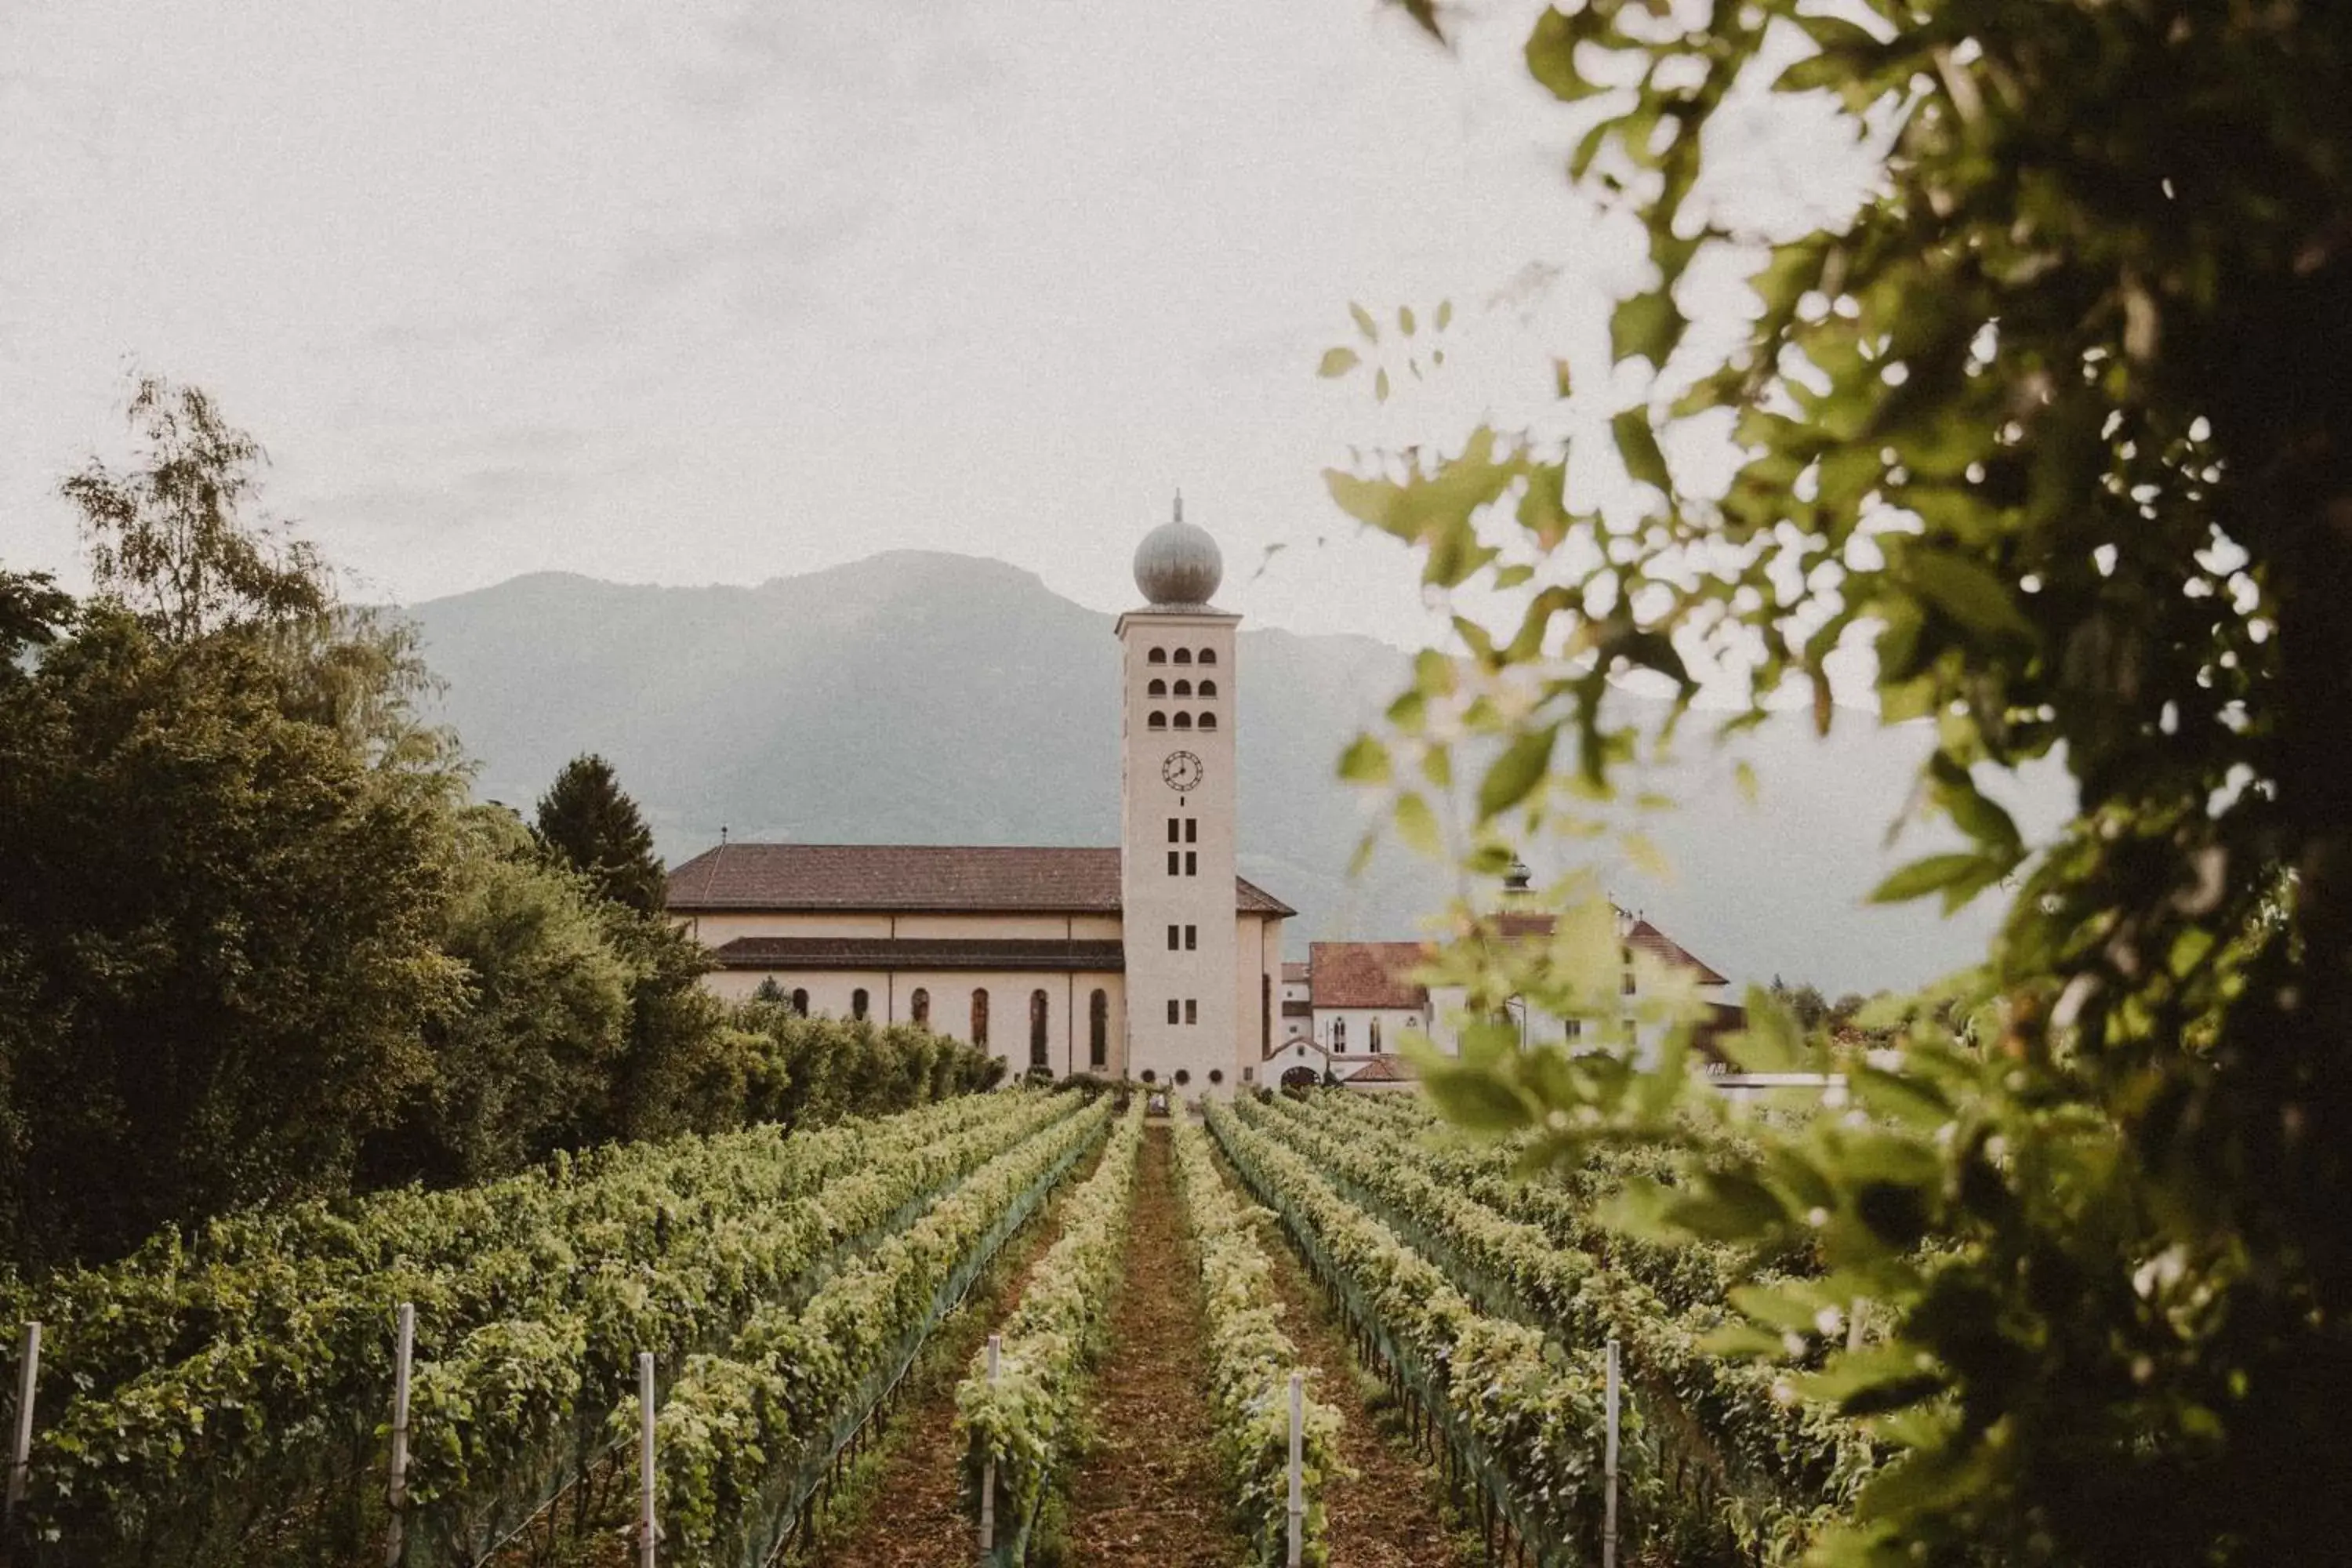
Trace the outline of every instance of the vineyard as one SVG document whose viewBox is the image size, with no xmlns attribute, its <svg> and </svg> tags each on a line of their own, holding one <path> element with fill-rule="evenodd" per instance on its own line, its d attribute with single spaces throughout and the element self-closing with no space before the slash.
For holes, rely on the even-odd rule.
<svg viewBox="0 0 2352 1568">
<path fill-rule="evenodd" d="M 241 1216 L 0 1300 L 6 1327 L 43 1325 L 26 1465 L 12 1476 L 11 1564 L 644 1563 L 1160 1561 L 1392 1564 L 1789 1563 L 1877 1464 L 1874 1443 L 1853 1423 L 1797 1400 L 1772 1371 L 1703 1349 L 1738 1286 L 1808 1261 L 1629 1241 L 1593 1216 L 1629 1174 L 1664 1174 L 1654 1155 L 1608 1155 L 1565 1177 L 1519 1178 L 1508 1152 L 1450 1141 L 1418 1100 L 1338 1093 L 1249 1100 L 1148 1124 L 1141 1100 L 1025 1089 L 953 1099 L 890 1117 L 616 1148 L 484 1186 Z"/>
</svg>

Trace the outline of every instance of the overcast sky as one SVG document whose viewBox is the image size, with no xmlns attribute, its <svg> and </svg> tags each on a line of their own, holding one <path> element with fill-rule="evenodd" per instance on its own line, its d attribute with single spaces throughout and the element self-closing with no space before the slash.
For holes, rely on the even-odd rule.
<svg viewBox="0 0 2352 1568">
<path fill-rule="evenodd" d="M 1184 5 L 694 0 L 414 0 L 374 7 L 286 0 L 15 0 L 0 5 L 0 561 L 77 574 L 74 528 L 54 486 L 91 451 L 119 449 L 124 378 L 132 366 L 204 385 L 272 452 L 271 501 L 373 594 L 412 602 L 550 567 L 642 583 L 752 583 L 903 546 L 997 555 L 1099 609 L 1130 602 L 1129 553 L 1178 486 L 1227 552 L 1227 604 L 1260 623 L 1411 639 L 1419 606 L 1409 558 L 1335 513 L 1318 476 L 1352 444 L 1450 436 L 1488 411 L 1517 422 L 1541 403 L 1551 353 L 1600 365 L 1606 300 L 1638 279 L 1639 246 L 1567 194 L 1559 170 L 1568 113 L 1529 84 L 1517 55 L 1532 7 L 1501 5 L 1449 55 L 1369 0 L 1199 0 Z M 1349 334 L 1347 304 L 1430 306 L 1459 301 L 1450 370 L 1376 409 L 1360 383 L 1317 380 L 1320 352 Z M 1820 155 L 1776 156 L 1773 122 L 1751 123 L 1749 194 L 1801 211 L 1823 186 Z"/>
</svg>

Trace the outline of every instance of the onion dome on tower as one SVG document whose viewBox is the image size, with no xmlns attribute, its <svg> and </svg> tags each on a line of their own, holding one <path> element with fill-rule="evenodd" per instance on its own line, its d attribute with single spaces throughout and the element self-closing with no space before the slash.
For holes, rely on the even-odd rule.
<svg viewBox="0 0 2352 1568">
<path fill-rule="evenodd" d="M 1136 584 L 1150 605 L 1157 608 L 1207 607 L 1222 582 L 1222 556 L 1214 539 L 1205 531 L 1183 521 L 1181 492 L 1176 496 L 1173 520 L 1156 528 L 1139 543 L 1132 563 Z"/>
</svg>

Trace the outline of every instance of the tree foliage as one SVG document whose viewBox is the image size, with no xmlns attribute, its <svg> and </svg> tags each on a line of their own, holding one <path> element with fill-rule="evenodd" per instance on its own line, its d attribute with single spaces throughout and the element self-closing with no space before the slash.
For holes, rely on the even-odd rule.
<svg viewBox="0 0 2352 1568">
<path fill-rule="evenodd" d="M 645 913 L 657 912 L 664 905 L 665 869 L 654 852 L 652 836 L 636 805 L 620 787 L 613 766 L 600 755 L 587 752 L 567 763 L 537 805 L 536 827 L 541 844 L 593 883 L 601 896 Z"/>
<path fill-rule="evenodd" d="M 1852 1527 L 1819 1548 L 1826 1561 L 2279 1562 L 2325 1559 L 2348 1523 L 2326 1444 L 2352 1393 L 2352 773 L 2337 761 L 2341 693 L 2352 674 L 2352 15 L 2339 7 L 2195 0 L 1864 0 L 1832 9 L 1790 0 L 1586 2 L 1538 21 L 1525 59 L 1580 132 L 1568 171 L 1598 205 L 1640 223 L 1651 270 L 1611 319 L 1613 372 L 1600 390 L 1560 388 L 1647 499 L 1605 516 L 1569 488 L 1568 452 L 1541 436 L 1482 428 L 1449 454 L 1397 453 L 1329 478 L 1343 508 L 1419 548 L 1433 588 L 1480 587 L 1514 607 L 1504 626 L 1462 616 L 1457 657 L 1425 656 L 1384 737 L 1359 746 L 1354 772 L 1392 777 L 1407 836 L 1434 837 L 1413 757 L 1440 789 L 1454 735 L 1495 747 L 1463 853 L 1497 869 L 1508 840 L 1560 826 L 1657 736 L 1612 722 L 1612 680 L 1647 668 L 1690 699 L 1702 677 L 1748 694 L 1751 723 L 1792 686 L 1831 724 L 1830 655 L 1869 647 L 1883 720 L 1930 725 L 1936 745 L 1909 810 L 1947 818 L 1966 845 L 1898 871 L 1878 897 L 1961 902 L 2015 886 L 1988 963 L 1905 1016 L 1898 1066 L 1857 1072 L 1864 1128 L 1829 1121 L 1777 1138 L 1698 1194 L 1660 1194 L 1653 1218 L 1818 1243 L 1832 1268 L 1774 1310 L 1835 1316 L 1868 1297 L 1890 1337 L 1851 1355 L 1800 1333 L 1820 1383 L 1909 1453 L 1865 1492 Z M 1433 1082 L 1457 1113 L 1493 1128 L 1567 1125 L 1582 1136 L 1673 1139 L 1685 1098 L 1675 1055 L 1650 1072 L 1479 1038 Z M 1832 108 L 1879 160 L 1879 179 L 1851 215 L 1798 235 L 1746 223 L 1722 187 L 1741 116 L 1767 99 Z M 2030 845 L 1988 789 L 2004 770 L 2058 756 L 2077 785 L 2075 814 L 2051 843 Z M 1753 312 L 1728 353 L 1684 340 L 1696 273 L 1729 260 L 1749 270 Z M 1447 962 L 1481 996 L 1516 963 L 1469 926 Z M 1762 996 L 1746 1053 L 1756 1066 L 1789 1060 L 1794 1027 Z M 1706 485 L 1680 456 L 1711 435 L 1737 448 L 1728 482 Z"/>
</svg>

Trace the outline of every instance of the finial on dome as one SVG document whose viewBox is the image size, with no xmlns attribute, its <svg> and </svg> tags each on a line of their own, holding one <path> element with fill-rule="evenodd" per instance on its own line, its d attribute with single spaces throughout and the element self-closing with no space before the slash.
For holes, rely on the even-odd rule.
<svg viewBox="0 0 2352 1568">
<path fill-rule="evenodd" d="M 1222 555 L 1214 540 L 1205 531 L 1183 520 L 1181 489 L 1176 491 L 1172 519 L 1151 531 L 1139 544 L 1133 562 L 1136 584 L 1150 605 L 1206 606 L 1222 583 Z"/>
</svg>

